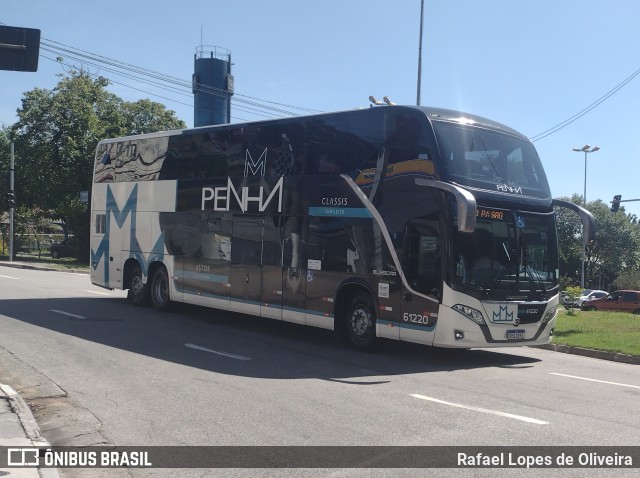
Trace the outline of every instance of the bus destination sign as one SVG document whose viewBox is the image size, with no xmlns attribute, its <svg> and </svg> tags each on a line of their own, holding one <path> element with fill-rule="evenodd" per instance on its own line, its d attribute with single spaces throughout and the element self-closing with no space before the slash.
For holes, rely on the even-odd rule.
<svg viewBox="0 0 640 478">
<path fill-rule="evenodd" d="M 481 219 L 491 220 L 496 221 L 504 221 L 504 211 L 492 209 L 477 207 L 477 217 Z"/>
</svg>

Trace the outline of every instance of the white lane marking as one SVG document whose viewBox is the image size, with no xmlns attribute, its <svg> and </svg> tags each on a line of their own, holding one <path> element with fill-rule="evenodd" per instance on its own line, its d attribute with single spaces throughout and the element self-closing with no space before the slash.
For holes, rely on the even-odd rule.
<svg viewBox="0 0 640 478">
<path fill-rule="evenodd" d="M 101 291 L 86 290 L 86 292 L 100 295 L 111 296 L 111 294 L 110 293 L 100 292 Z"/>
<path fill-rule="evenodd" d="M 4 275 L 0 275 L 1 278 L 13 279 L 14 280 L 19 280 L 20 278 L 9 276 Z"/>
<path fill-rule="evenodd" d="M 78 319 L 86 319 L 86 317 L 74 314 L 64 311 L 52 309 L 50 311 L 55 313 Z"/>
<path fill-rule="evenodd" d="M 549 373 L 552 375 L 582 380 L 595 382 L 600 383 L 613 385 L 632 388 L 640 389 L 640 386 L 621 383 L 616 382 L 606 381 L 595 379 L 583 377 L 564 374 L 558 373 Z"/>
<path fill-rule="evenodd" d="M 433 402 L 474 411 L 510 418 L 530 423 L 541 425 L 545 425 L 549 423 L 537 419 L 503 412 L 487 409 L 459 404 L 454 403 L 441 400 L 435 398 L 417 394 L 411 394 L 412 397 Z"/>
<path fill-rule="evenodd" d="M 242 360 L 246 361 L 252 359 L 249 357 L 242 356 L 220 351 L 215 350 L 192 344 L 184 344 L 186 347 L 197 350 L 204 351 L 215 354 L 238 360 Z"/>
</svg>

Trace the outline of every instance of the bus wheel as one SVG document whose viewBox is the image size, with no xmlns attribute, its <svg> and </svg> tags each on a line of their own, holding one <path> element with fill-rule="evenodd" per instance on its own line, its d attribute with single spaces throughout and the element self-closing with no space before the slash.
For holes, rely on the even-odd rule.
<svg viewBox="0 0 640 478">
<path fill-rule="evenodd" d="M 169 309 L 170 303 L 169 281 L 167 272 L 164 267 L 160 267 L 155 272 L 152 279 L 150 292 L 152 305 L 159 310 L 165 311 Z"/>
<path fill-rule="evenodd" d="M 149 297 L 149 289 L 148 284 L 144 284 L 142 278 L 142 271 L 139 264 L 136 264 L 131 274 L 130 287 L 128 291 L 127 299 L 131 301 L 135 305 L 142 306 L 147 305 Z"/>
<path fill-rule="evenodd" d="M 376 320 L 375 311 L 370 298 L 366 295 L 357 295 L 351 301 L 347 309 L 346 324 L 346 329 L 347 335 L 351 343 L 355 348 L 363 350 L 372 349 L 376 340 L 375 325 Z"/>
</svg>

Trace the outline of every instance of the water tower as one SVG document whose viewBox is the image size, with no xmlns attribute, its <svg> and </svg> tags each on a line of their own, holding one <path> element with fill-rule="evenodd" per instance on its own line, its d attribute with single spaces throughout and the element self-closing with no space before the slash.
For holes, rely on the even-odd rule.
<svg viewBox="0 0 640 478">
<path fill-rule="evenodd" d="M 192 80 L 192 87 L 194 95 L 194 127 L 230 123 L 230 101 L 233 94 L 233 77 L 231 73 L 231 55 L 229 50 L 214 46 L 202 45 L 196 48 L 194 59 L 194 72 Z"/>
</svg>

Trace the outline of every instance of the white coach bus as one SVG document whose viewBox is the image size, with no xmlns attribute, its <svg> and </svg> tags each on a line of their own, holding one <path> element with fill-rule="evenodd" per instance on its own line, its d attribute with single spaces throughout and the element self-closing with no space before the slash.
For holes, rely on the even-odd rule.
<svg viewBox="0 0 640 478">
<path fill-rule="evenodd" d="M 131 302 L 166 309 L 172 300 L 326 328 L 346 334 L 355 347 L 368 348 L 380 337 L 444 347 L 470 348 L 544 344 L 550 342 L 557 314 L 559 291 L 559 266 L 554 206 L 571 207 L 582 217 L 586 241 L 593 237 L 593 216 L 581 207 L 552 199 L 543 167 L 532 143 L 517 131 L 487 119 L 455 111 L 422 107 L 388 106 L 243 124 L 231 124 L 104 140 L 97 146 L 92 193 L 91 278 L 94 284 L 108 288 L 128 289 Z"/>
</svg>

